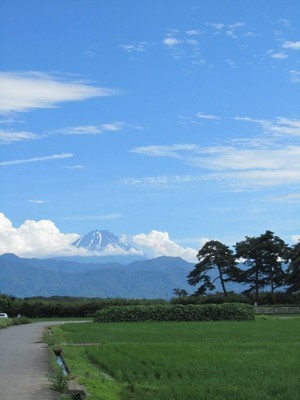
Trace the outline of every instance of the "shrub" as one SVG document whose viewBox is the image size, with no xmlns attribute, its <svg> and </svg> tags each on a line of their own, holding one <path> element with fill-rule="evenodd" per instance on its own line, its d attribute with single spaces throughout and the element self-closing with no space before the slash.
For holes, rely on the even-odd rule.
<svg viewBox="0 0 300 400">
<path fill-rule="evenodd" d="M 12 325 L 16 325 L 29 324 L 31 322 L 28 317 L 23 316 L 18 317 L 12 318 Z"/>
<path fill-rule="evenodd" d="M 234 303 L 227 303 L 225 304 L 215 304 L 195 305 L 191 304 L 187 305 L 152 305 L 148 306 L 144 305 L 117 307 L 113 306 L 97 312 L 94 320 L 99 323 L 110 322 L 153 322 L 157 321 L 161 322 L 168 321 L 206 321 L 229 320 L 254 320 L 254 311 L 252 306 L 246 304 Z"/>
</svg>

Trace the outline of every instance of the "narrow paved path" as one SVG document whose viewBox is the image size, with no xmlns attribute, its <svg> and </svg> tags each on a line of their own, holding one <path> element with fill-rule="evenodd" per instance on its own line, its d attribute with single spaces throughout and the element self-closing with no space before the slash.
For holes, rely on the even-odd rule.
<svg viewBox="0 0 300 400">
<path fill-rule="evenodd" d="M 52 371 L 49 362 L 49 351 L 48 347 L 43 341 L 43 335 L 45 327 L 56 324 L 55 322 L 44 322 L 40 323 L 34 323 L 26 325 L 14 326 L 0 330 L 0 400 L 58 400 L 60 397 L 59 393 L 51 390 L 48 378 Z"/>
</svg>

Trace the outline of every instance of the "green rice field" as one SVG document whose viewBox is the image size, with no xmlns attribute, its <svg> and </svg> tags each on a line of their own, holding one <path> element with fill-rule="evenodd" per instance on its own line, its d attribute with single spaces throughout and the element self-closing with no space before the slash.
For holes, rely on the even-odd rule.
<svg viewBox="0 0 300 400">
<path fill-rule="evenodd" d="M 80 383 L 84 384 L 92 400 L 217 400 L 291 400 L 299 398 L 300 388 L 300 318 L 238 322 L 185 322 L 163 323 L 67 324 L 53 327 L 55 346 L 63 348 L 63 356 L 71 370 Z"/>
</svg>

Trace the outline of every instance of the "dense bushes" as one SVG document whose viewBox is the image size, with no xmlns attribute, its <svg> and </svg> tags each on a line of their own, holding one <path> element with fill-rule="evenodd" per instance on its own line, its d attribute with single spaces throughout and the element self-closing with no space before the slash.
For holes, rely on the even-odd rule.
<svg viewBox="0 0 300 400">
<path fill-rule="evenodd" d="M 192 295 L 188 296 L 174 297 L 171 301 L 172 304 L 207 304 L 214 303 L 212 304 L 233 303 L 245 303 L 249 304 L 254 305 L 255 301 L 255 292 L 246 292 L 242 293 L 228 292 L 226 297 L 223 292 L 216 292 L 216 293 L 199 296 Z M 272 305 L 275 296 L 275 304 L 286 305 L 300 305 L 300 292 L 296 293 L 279 292 L 275 292 L 273 296 L 271 292 L 260 292 L 259 297 L 258 305 Z"/>
<path fill-rule="evenodd" d="M 139 305 L 135 306 L 130 306 L 116 307 L 112 306 L 98 312 L 95 317 L 95 322 L 127 322 L 164 321 L 205 321 L 228 320 L 254 320 L 254 314 L 253 307 L 247 304 L 233 303 L 225 303 L 227 304 L 185 305 L 157 305 L 143 306 Z"/>
</svg>

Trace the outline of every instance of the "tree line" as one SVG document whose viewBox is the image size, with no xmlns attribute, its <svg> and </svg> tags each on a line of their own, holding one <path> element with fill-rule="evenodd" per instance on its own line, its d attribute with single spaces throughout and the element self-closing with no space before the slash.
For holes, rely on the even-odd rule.
<svg viewBox="0 0 300 400">
<path fill-rule="evenodd" d="M 0 293 L 0 311 L 6 313 L 11 317 L 15 317 L 19 315 L 31 318 L 58 317 L 90 317 L 94 316 L 96 312 L 102 309 L 113 306 L 144 305 L 164 304 L 167 301 L 160 299 L 147 300 L 141 299 L 102 298 L 89 298 L 62 296 L 45 297 L 41 296 L 26 298 L 18 298 L 6 294 Z"/>
<path fill-rule="evenodd" d="M 199 286 L 192 296 L 201 296 L 216 289 L 216 281 L 220 282 L 224 296 L 227 297 L 228 293 L 226 286 L 227 282 L 234 282 L 244 284 L 247 288 L 244 293 L 253 293 L 255 300 L 258 304 L 260 293 L 267 289 L 271 292 L 273 303 L 275 303 L 275 293 L 276 289 L 284 287 L 287 293 L 294 293 L 300 291 L 300 242 L 292 246 L 287 245 L 283 240 L 272 232 L 268 230 L 266 232 L 257 237 L 250 237 L 246 236 L 244 240 L 236 243 L 233 250 L 226 245 L 218 241 L 214 240 L 208 241 L 199 251 L 197 255 L 198 262 L 193 269 L 187 276 L 188 283 L 193 286 Z M 180 297 L 185 294 L 179 289 L 175 289 L 174 293 Z"/>
</svg>

